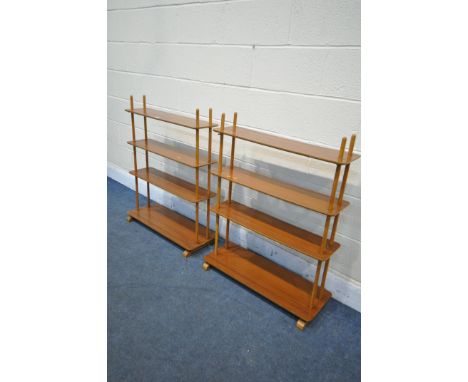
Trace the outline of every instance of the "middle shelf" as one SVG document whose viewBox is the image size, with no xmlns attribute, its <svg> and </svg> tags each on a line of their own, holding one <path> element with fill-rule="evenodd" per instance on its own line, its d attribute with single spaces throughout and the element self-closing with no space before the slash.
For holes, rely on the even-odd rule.
<svg viewBox="0 0 468 382">
<path fill-rule="evenodd" d="M 341 246 L 335 241 L 332 247 L 327 247 L 321 254 L 321 247 L 322 237 L 273 217 L 260 211 L 254 209 L 234 201 L 229 202 L 227 201 L 220 204 L 220 208 L 212 207 L 211 211 L 222 216 L 254 232 L 295 250 L 318 260 L 326 260 Z"/>
<path fill-rule="evenodd" d="M 146 168 L 140 168 L 136 173 L 133 169 L 129 174 L 135 175 L 140 179 L 147 181 L 151 184 L 163 189 L 181 198 L 193 203 L 203 201 L 215 196 L 214 192 L 209 193 L 206 189 L 199 187 L 199 194 L 197 200 L 196 193 L 196 186 L 193 184 L 182 179 L 151 167 L 148 170 L 148 177 Z"/>
<path fill-rule="evenodd" d="M 330 210 L 330 197 L 326 195 L 296 186 L 246 170 L 236 167 L 223 167 L 221 173 L 214 169 L 211 172 L 212 174 L 249 188 L 296 205 L 303 207 L 328 216 L 334 216 L 349 205 L 349 202 L 343 201 L 341 205 L 335 200 Z"/>
<path fill-rule="evenodd" d="M 186 147 L 177 147 L 151 139 L 146 140 L 142 139 L 140 140 L 126 142 L 131 145 L 148 151 L 155 154 L 162 156 L 193 168 L 201 167 L 217 162 L 214 160 L 208 161 L 206 153 L 200 153 L 198 164 L 197 163 L 195 154 L 196 150 Z"/>
</svg>

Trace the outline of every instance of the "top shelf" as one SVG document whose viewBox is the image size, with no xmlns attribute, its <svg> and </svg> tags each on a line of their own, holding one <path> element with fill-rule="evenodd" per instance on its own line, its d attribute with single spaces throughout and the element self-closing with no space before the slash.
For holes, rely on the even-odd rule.
<svg viewBox="0 0 468 382">
<path fill-rule="evenodd" d="M 147 117 L 153 119 L 162 121 L 181 126 L 194 129 L 197 129 L 196 124 L 196 119 L 191 117 L 184 116 L 173 113 L 147 108 L 145 113 L 143 108 L 133 108 L 133 113 L 139 115 Z M 199 129 L 205 128 L 209 128 L 209 122 L 205 120 L 200 119 L 199 125 Z M 124 109 L 131 114 L 132 112 L 131 109 Z M 218 126 L 214 122 L 211 127 Z"/>
<path fill-rule="evenodd" d="M 232 125 L 224 128 L 224 134 L 240 139 L 296 154 L 340 165 L 347 164 L 359 158 L 361 156 L 353 153 L 351 160 L 347 162 L 347 151 L 345 151 L 342 161 L 339 161 L 339 150 L 323 147 L 273 135 L 249 129 L 237 127 L 234 135 Z M 215 128 L 214 131 L 221 133 L 220 128 Z"/>
</svg>

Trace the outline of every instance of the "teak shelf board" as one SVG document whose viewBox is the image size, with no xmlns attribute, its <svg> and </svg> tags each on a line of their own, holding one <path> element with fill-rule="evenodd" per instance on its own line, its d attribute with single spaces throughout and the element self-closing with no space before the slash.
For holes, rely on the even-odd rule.
<svg viewBox="0 0 468 382">
<path fill-rule="evenodd" d="M 339 150 L 323 147 L 273 135 L 249 129 L 237 127 L 234 135 L 232 125 L 224 128 L 224 134 L 255 143 L 281 150 L 327 162 L 337 164 L 347 164 L 359 158 L 359 154 L 353 154 L 350 161 L 347 161 L 348 152 L 344 151 L 343 159 L 339 161 Z M 221 133 L 220 128 L 215 128 L 214 131 Z"/>
<path fill-rule="evenodd" d="M 254 232 L 295 250 L 318 260 L 327 260 L 341 245 L 334 241 L 333 247 L 325 249 L 322 255 L 321 248 L 322 237 L 273 217 L 269 215 L 244 205 L 237 202 L 231 201 L 231 203 L 227 202 L 222 203 L 219 208 L 215 207 L 211 209 L 214 213 L 218 214 Z"/>
<path fill-rule="evenodd" d="M 241 185 L 285 201 L 317 212 L 329 216 L 335 216 L 350 204 L 344 200 L 339 207 L 338 200 L 335 200 L 331 210 L 329 205 L 330 197 L 313 191 L 296 186 L 271 178 L 243 169 L 235 167 L 224 167 L 219 175 L 217 170 L 212 170 L 212 174 Z"/>
<path fill-rule="evenodd" d="M 214 239 L 214 232 L 210 230 L 210 238 L 208 239 L 202 234 L 199 235 L 199 241 L 197 242 L 195 234 L 195 222 L 161 205 L 153 205 L 150 207 L 142 207 L 128 212 L 129 216 L 137 220 L 189 251 L 193 251 L 209 244 Z M 200 233 L 204 227 L 200 225 Z"/>
<path fill-rule="evenodd" d="M 175 147 L 155 140 L 149 139 L 146 142 L 145 139 L 134 141 L 128 141 L 127 143 L 131 145 L 175 161 L 193 168 L 205 166 L 209 164 L 206 153 L 200 153 L 198 166 L 196 162 L 195 150 L 189 148 Z M 216 163 L 216 160 L 211 160 L 210 164 Z"/>
<path fill-rule="evenodd" d="M 133 109 L 133 113 L 139 115 L 169 123 L 193 129 L 197 129 L 196 120 L 195 118 L 188 117 L 177 114 L 164 111 L 146 108 L 146 114 L 143 108 L 137 108 Z M 203 120 L 200 119 L 198 129 L 210 128 L 209 121 Z M 126 112 L 132 113 L 132 109 L 125 109 Z M 218 126 L 214 122 L 211 127 Z"/>
<path fill-rule="evenodd" d="M 174 195 L 193 203 L 203 201 L 215 196 L 215 192 L 211 192 L 209 196 L 206 189 L 199 187 L 199 195 L 197 200 L 196 193 L 196 189 L 195 185 L 177 177 L 156 169 L 154 168 L 148 168 L 149 175 L 147 178 L 147 171 L 145 167 L 136 172 L 137 177 L 169 192 Z M 133 169 L 129 174 L 135 175 L 135 171 Z"/>
<path fill-rule="evenodd" d="M 316 297 L 314 307 L 310 309 L 309 306 L 313 283 L 306 280 L 293 272 L 288 270 L 265 258 L 241 247 L 232 245 L 228 248 L 220 248 L 217 256 L 213 251 L 204 258 L 205 262 L 216 268 L 270 300 L 307 322 L 313 319 L 331 297 L 331 293 L 325 289 L 320 300 Z"/>
</svg>

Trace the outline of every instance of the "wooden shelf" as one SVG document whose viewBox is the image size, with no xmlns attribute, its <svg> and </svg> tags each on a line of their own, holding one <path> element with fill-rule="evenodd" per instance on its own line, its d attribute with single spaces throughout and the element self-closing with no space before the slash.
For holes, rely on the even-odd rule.
<svg viewBox="0 0 468 382">
<path fill-rule="evenodd" d="M 331 209 L 329 209 L 329 196 L 324 195 L 307 189 L 302 188 L 246 170 L 234 167 L 232 170 L 228 167 L 223 167 L 220 175 L 217 170 L 212 170 L 212 174 L 216 175 L 233 182 L 271 196 L 323 214 L 329 216 L 334 216 L 349 205 L 349 202 L 345 201 L 339 207 L 336 199 Z"/>
<path fill-rule="evenodd" d="M 198 243 L 195 234 L 195 222 L 161 205 L 154 205 L 150 207 L 141 207 L 137 209 L 129 211 L 128 215 L 132 218 L 142 223 L 189 251 L 194 251 L 211 243 L 214 237 L 214 232 L 210 230 L 210 238 L 206 240 L 205 233 L 205 226 L 199 225 L 200 235 Z"/>
<path fill-rule="evenodd" d="M 215 233 L 210 230 L 210 198 L 216 195 L 209 191 L 211 177 L 208 173 L 207 189 L 199 187 L 200 183 L 200 168 L 217 162 L 207 158 L 211 152 L 212 136 L 212 109 L 209 109 L 209 121 L 200 120 L 199 109 L 196 109 L 195 118 L 188 117 L 163 111 L 147 108 L 146 98 L 143 94 L 143 108 L 135 109 L 133 96 L 130 96 L 130 108 L 125 110 L 131 114 L 132 140 L 127 142 L 133 147 L 133 170 L 129 172 L 135 177 L 135 210 L 129 211 L 127 219 L 129 222 L 135 219 L 168 238 L 185 249 L 183 254 L 186 258 L 194 251 L 212 242 Z M 195 130 L 195 148 L 186 146 L 177 147 L 148 138 L 148 129 L 146 117 L 190 128 Z M 195 204 L 195 222 L 178 213 L 160 205 L 150 206 L 150 184 L 154 185 Z M 195 169 L 195 185 L 189 182 L 149 166 L 149 156 L 150 152 L 177 162 Z M 144 139 L 136 140 L 135 114 L 144 116 Z M 147 207 L 140 207 L 138 178 L 146 181 Z M 208 127 L 208 147 L 209 153 L 200 153 L 200 130 Z M 199 207 L 201 201 L 206 201 L 207 210 L 206 215 L 206 228 L 199 224 Z M 143 149 L 145 156 L 145 167 L 138 169 L 137 156 L 137 148 Z"/>
<path fill-rule="evenodd" d="M 154 168 L 148 168 L 149 177 L 147 174 L 146 168 L 141 168 L 136 173 L 137 177 L 148 182 L 173 194 L 188 201 L 193 203 L 203 201 L 215 196 L 216 194 L 212 191 L 209 196 L 206 189 L 199 187 L 199 195 L 197 200 L 196 196 L 195 185 L 179 178 Z M 135 175 L 135 171 L 133 169 L 129 174 Z"/>
<path fill-rule="evenodd" d="M 224 134 L 255 143 L 281 150 L 304 156 L 336 164 L 347 164 L 361 157 L 357 154 L 353 154 L 350 161 L 347 161 L 347 151 L 344 152 L 342 161 L 339 161 L 339 150 L 323 147 L 273 135 L 245 128 L 236 127 L 236 132 L 234 135 L 232 125 L 224 128 Z M 218 127 L 213 130 L 219 133 L 221 132 Z"/>
<path fill-rule="evenodd" d="M 315 298 L 315 307 L 309 308 L 310 299 L 312 294 L 313 283 L 308 281 L 296 274 L 255 253 L 237 246 L 231 246 L 228 248 L 219 248 L 217 256 L 213 251 L 204 258 L 205 262 L 221 271 L 292 313 L 305 321 L 309 321 L 313 319 L 331 297 L 331 293 L 325 289 L 321 299 Z"/>
<path fill-rule="evenodd" d="M 203 269 L 208 270 L 211 265 L 300 318 L 295 326 L 302 331 L 306 324 L 313 319 L 331 297 L 331 293 L 325 289 L 325 284 L 330 258 L 340 245 L 334 241 L 340 212 L 350 204 L 342 200 L 349 172 L 351 162 L 360 157 L 353 152 L 357 135 L 352 135 L 346 152 L 347 137 L 342 137 L 339 151 L 276 136 L 263 132 L 237 127 L 237 113 L 234 113 L 233 126 L 225 128 L 225 114 L 221 119 L 221 127 L 214 130 L 220 134 L 218 158 L 219 168 L 209 171 L 218 177 L 216 206 L 210 209 L 217 215 L 215 250 L 205 257 Z M 234 155 L 237 140 L 235 138 L 296 154 L 335 164 L 335 172 L 330 195 L 326 195 L 246 170 L 234 167 Z M 266 258 L 238 246 L 231 246 L 229 239 L 229 230 L 231 221 L 269 239 L 317 260 L 317 266 L 314 276 L 314 282 L 310 282 Z M 236 202 L 232 201 L 232 187 L 233 183 L 255 190 L 270 196 L 322 214 L 326 216 L 322 235 L 315 234 L 259 211 Z M 225 135 L 231 136 L 230 167 L 222 167 L 224 140 Z M 219 216 L 226 218 L 225 246 L 221 249 L 218 244 L 219 232 Z M 221 178 L 230 181 L 226 201 L 221 203 Z M 340 179 L 342 165 L 345 165 L 338 198 L 336 194 Z M 322 242 L 326 244 L 322 251 Z M 334 200 L 330 206 L 332 196 Z"/>
<path fill-rule="evenodd" d="M 205 153 L 200 153 L 200 156 L 198 166 L 196 163 L 195 154 L 195 150 L 190 148 L 181 147 L 177 147 L 154 140 L 150 139 L 146 141 L 142 139 L 143 140 L 131 141 L 126 142 L 131 145 L 148 151 L 167 158 L 193 168 L 205 166 L 209 164 Z M 216 161 L 212 159 L 211 164 L 216 163 Z"/>
<path fill-rule="evenodd" d="M 254 232 L 318 260 L 326 260 L 341 246 L 335 242 L 332 248 L 327 248 L 321 255 L 321 247 L 322 237 L 278 219 L 259 211 L 236 202 L 231 201 L 231 203 L 227 202 L 222 203 L 219 208 L 215 207 L 211 208 L 212 211 Z"/>
<path fill-rule="evenodd" d="M 133 113 L 138 115 L 145 116 L 149 118 L 185 127 L 195 129 L 197 129 L 196 124 L 196 118 L 188 117 L 181 115 L 164 111 L 147 108 L 145 113 L 143 108 L 136 108 L 138 109 L 133 109 Z M 200 119 L 199 125 L 199 129 L 208 128 L 210 127 L 208 121 Z M 131 109 L 125 109 L 126 112 L 132 113 Z M 217 125 L 213 123 L 212 127 L 217 126 Z"/>
</svg>

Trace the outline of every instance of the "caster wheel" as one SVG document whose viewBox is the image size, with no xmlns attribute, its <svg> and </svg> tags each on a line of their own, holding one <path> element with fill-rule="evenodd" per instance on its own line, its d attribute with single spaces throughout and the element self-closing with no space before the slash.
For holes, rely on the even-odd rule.
<svg viewBox="0 0 468 382">
<path fill-rule="evenodd" d="M 187 250 L 186 249 L 183 253 L 184 258 L 185 257 L 187 257 L 192 253 Z"/>
<path fill-rule="evenodd" d="M 304 321 L 299 319 L 296 323 L 296 328 L 302 331 L 303 331 L 306 325 L 306 321 L 305 323 Z"/>
<path fill-rule="evenodd" d="M 127 216 L 127 222 L 130 223 L 133 219 L 131 216 Z"/>
<path fill-rule="evenodd" d="M 208 271 L 210 267 L 211 266 L 207 263 L 203 263 L 203 269 L 204 271 Z"/>
</svg>

